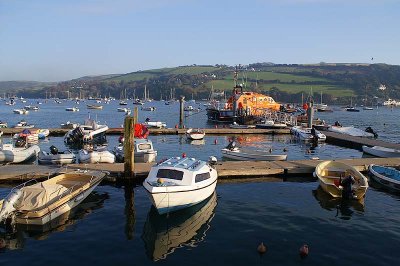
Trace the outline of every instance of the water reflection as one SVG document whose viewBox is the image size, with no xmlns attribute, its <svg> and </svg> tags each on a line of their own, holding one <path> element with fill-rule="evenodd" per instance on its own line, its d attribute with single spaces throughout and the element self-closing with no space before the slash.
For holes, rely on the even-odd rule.
<svg viewBox="0 0 400 266">
<path fill-rule="evenodd" d="M 209 199 L 201 203 L 186 209 L 168 214 L 159 215 L 156 209 L 152 206 L 148 214 L 144 228 L 142 238 L 145 244 L 146 253 L 149 258 L 155 261 L 166 258 L 167 255 L 173 253 L 175 249 L 185 246 L 195 247 L 205 239 L 207 230 L 210 228 L 210 223 L 215 214 L 215 209 L 217 205 L 217 199 L 216 192 L 214 192 Z"/>
<path fill-rule="evenodd" d="M 136 215 L 134 205 L 134 186 L 133 182 L 126 181 L 124 189 L 125 204 L 125 208 L 124 210 L 126 219 L 125 230 L 126 239 L 131 240 L 135 237 L 134 236 L 135 217 Z"/>
<path fill-rule="evenodd" d="M 103 207 L 104 201 L 109 198 L 108 193 L 100 193 L 93 191 L 88 197 L 72 210 L 61 215 L 55 219 L 44 225 L 26 225 L 18 224 L 13 227 L 2 228 L 0 235 L 0 249 L 7 249 L 11 250 L 20 249 L 24 247 L 27 238 L 31 238 L 37 240 L 46 240 L 52 233 L 65 231 L 70 226 L 74 224 L 79 220 L 83 219 L 87 215 L 91 213 L 95 210 Z"/>
<path fill-rule="evenodd" d="M 199 145 L 205 145 L 205 139 L 200 139 L 202 140 L 187 140 L 187 141 L 189 144 L 198 146 Z"/>
<path fill-rule="evenodd" d="M 364 202 L 364 198 L 359 200 L 348 200 L 340 198 L 334 198 L 324 191 L 320 185 L 318 188 L 312 191 L 313 195 L 317 200 L 322 208 L 327 210 L 336 212 L 335 217 L 346 220 L 350 220 L 355 211 L 363 214 L 365 207 Z"/>
</svg>

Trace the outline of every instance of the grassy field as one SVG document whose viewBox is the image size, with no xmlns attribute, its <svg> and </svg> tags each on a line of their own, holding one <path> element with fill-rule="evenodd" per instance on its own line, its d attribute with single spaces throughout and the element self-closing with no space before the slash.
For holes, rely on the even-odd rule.
<svg viewBox="0 0 400 266">
<path fill-rule="evenodd" d="M 263 71 L 259 71 L 261 72 L 250 72 L 246 73 L 248 79 L 259 80 L 279 80 L 282 82 L 293 82 L 291 81 L 298 82 L 329 82 L 329 80 L 321 78 L 317 78 L 306 76 L 297 75 L 280 73 Z M 231 76 L 229 76 L 228 75 L 223 78 L 229 80 L 233 80 L 232 74 Z M 242 80 L 243 75 L 239 75 L 239 81 Z"/>
<path fill-rule="evenodd" d="M 355 93 L 351 89 L 334 85 L 314 85 L 290 84 L 268 83 L 267 84 L 263 83 L 264 84 L 258 84 L 257 89 L 259 91 L 265 91 L 270 89 L 273 87 L 277 87 L 279 90 L 287 92 L 292 94 L 304 92 L 305 93 L 310 93 L 311 89 L 314 93 L 317 92 L 321 92 L 321 91 L 325 94 L 329 94 L 333 96 L 351 96 Z M 233 87 L 233 80 L 214 80 L 204 84 L 209 90 L 212 86 L 216 90 L 220 90 L 231 91 Z M 247 90 L 252 90 L 255 86 L 254 82 L 253 84 L 247 84 Z"/>
</svg>

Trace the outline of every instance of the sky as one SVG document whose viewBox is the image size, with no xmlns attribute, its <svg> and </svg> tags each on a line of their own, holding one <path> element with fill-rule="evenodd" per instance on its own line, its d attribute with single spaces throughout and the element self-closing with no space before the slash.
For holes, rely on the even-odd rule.
<svg viewBox="0 0 400 266">
<path fill-rule="evenodd" d="M 306 64 L 323 62 L 378 63 L 400 65 L 399 45 L 400 41 L 400 0 L 194 0 L 0 0 L 0 81 L 19 80 L 52 81 L 63 81 L 88 75 L 119 74 L 149 69 L 196 64 L 224 64 L 231 65 L 264 62 L 295 64 Z"/>
</svg>

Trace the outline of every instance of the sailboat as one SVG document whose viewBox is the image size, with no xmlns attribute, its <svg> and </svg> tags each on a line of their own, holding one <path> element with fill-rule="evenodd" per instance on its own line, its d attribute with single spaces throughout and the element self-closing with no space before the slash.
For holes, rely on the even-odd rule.
<svg viewBox="0 0 400 266">
<path fill-rule="evenodd" d="M 127 96 L 126 89 L 125 87 L 125 91 L 123 92 L 125 92 L 123 96 L 122 98 L 121 96 L 121 102 L 120 100 L 119 105 L 127 105 L 128 104 L 126 100 Z"/>
<path fill-rule="evenodd" d="M 322 92 L 321 90 L 320 103 L 321 104 L 316 104 L 315 107 L 316 108 L 318 112 L 332 112 L 332 110 L 330 109 L 328 109 L 328 105 L 323 103 L 322 98 Z"/>
<path fill-rule="evenodd" d="M 360 112 L 360 110 L 355 108 L 352 104 L 352 98 L 351 96 L 351 101 L 350 106 L 346 108 L 346 111 L 351 112 Z"/>
<path fill-rule="evenodd" d="M 367 86 L 365 86 L 365 92 L 364 105 L 363 110 L 373 110 L 373 109 L 372 107 L 368 107 L 367 104 Z"/>
</svg>

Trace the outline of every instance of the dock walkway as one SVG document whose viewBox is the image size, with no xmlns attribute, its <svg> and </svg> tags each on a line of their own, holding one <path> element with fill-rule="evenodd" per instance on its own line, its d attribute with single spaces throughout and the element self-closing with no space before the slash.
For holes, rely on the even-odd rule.
<svg viewBox="0 0 400 266">
<path fill-rule="evenodd" d="M 268 177 L 277 177 L 281 179 L 288 179 L 293 178 L 306 180 L 310 178 L 317 164 L 323 160 L 295 160 L 293 161 L 274 161 L 270 162 L 264 161 L 226 161 L 218 162 L 216 166 L 218 173 L 219 179 L 239 179 Z M 115 181 L 123 175 L 123 163 L 116 163 L 114 164 L 72 164 L 67 167 L 35 165 L 8 165 L 0 166 L 0 183 L 20 182 L 28 179 L 42 177 L 46 178 L 50 174 L 60 173 L 77 169 L 99 170 L 111 172 L 107 181 Z M 376 164 L 390 166 L 400 166 L 400 158 L 361 158 L 359 159 L 345 159 L 335 160 L 353 166 L 360 171 L 366 171 L 369 164 Z M 135 172 L 138 180 L 143 180 L 147 175 L 152 165 L 143 163 L 135 163 Z"/>
</svg>

